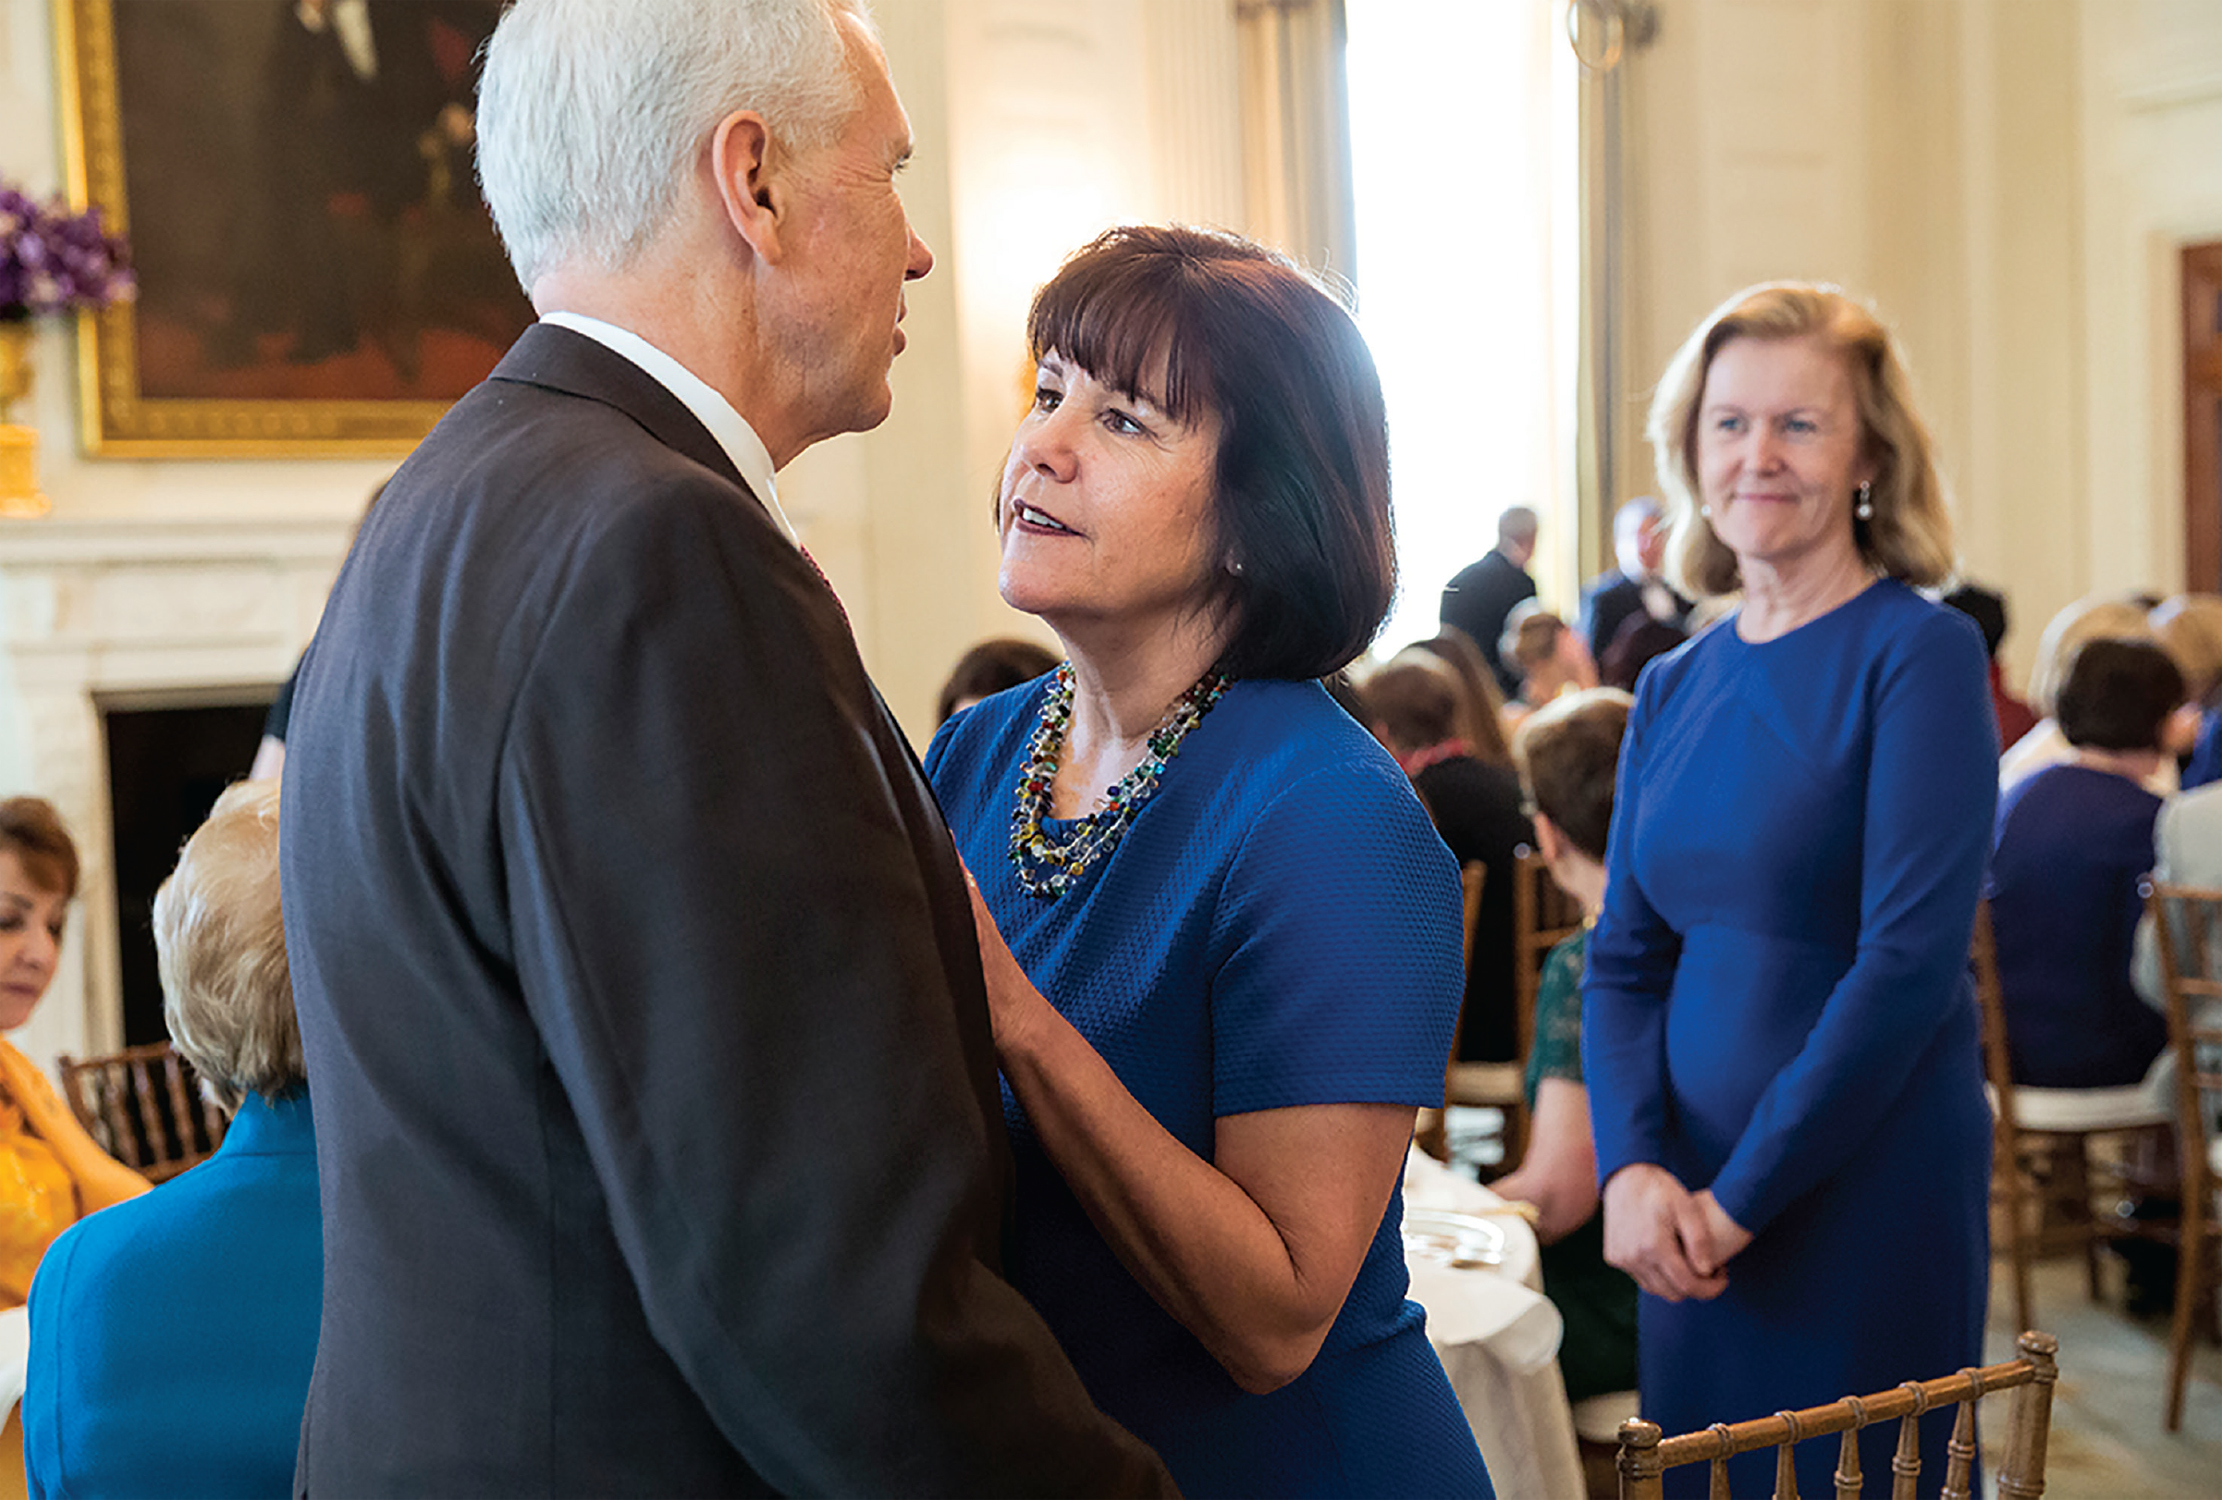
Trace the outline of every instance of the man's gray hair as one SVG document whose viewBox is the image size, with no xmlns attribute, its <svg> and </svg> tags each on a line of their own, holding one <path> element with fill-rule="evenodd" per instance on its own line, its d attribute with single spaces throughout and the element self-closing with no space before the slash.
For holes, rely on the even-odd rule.
<svg viewBox="0 0 2222 1500">
<path fill-rule="evenodd" d="M 848 14 L 870 28 L 859 0 L 516 0 L 488 42 L 476 117 L 479 181 L 514 268 L 527 293 L 543 272 L 573 261 L 614 272 L 643 251 L 669 222 L 711 129 L 734 110 L 753 109 L 763 115 L 781 149 L 808 149 L 833 142 L 857 104 L 858 90 L 837 18 Z"/>
</svg>

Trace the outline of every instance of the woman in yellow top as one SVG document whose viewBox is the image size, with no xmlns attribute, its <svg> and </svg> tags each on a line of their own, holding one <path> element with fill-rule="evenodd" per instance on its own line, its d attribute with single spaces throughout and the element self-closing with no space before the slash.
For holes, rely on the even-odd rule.
<svg viewBox="0 0 2222 1500">
<path fill-rule="evenodd" d="M 146 1179 L 106 1155 L 77 1121 L 39 1069 L 15 1047 L 0 1040 L 0 1309 L 23 1305 L 40 1258 L 59 1232 L 91 1212 L 148 1191 Z M 73 842 L 53 807 L 39 798 L 0 799 L 0 1032 L 11 1032 L 27 1022 L 54 977 L 69 901 L 76 893 L 79 865 Z"/>
</svg>

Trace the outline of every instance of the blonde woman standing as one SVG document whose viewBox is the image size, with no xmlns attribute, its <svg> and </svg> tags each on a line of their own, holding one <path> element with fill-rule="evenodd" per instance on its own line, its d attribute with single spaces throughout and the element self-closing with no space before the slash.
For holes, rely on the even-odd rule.
<svg viewBox="0 0 2222 1500">
<path fill-rule="evenodd" d="M 1742 594 L 1734 613 L 1644 674 L 1628 731 L 1609 849 L 1607 895 L 1587 956 L 1583 1049 L 1604 1199 L 1606 1256 L 1638 1281 L 1643 1414 L 1674 1432 L 1800 1407 L 1978 1363 L 1987 1291 L 1986 1203 L 1991 1136 L 1966 959 L 1996 794 L 1996 740 L 1984 648 L 1972 622 L 1916 593 L 1951 570 L 1953 550 L 1928 445 L 1887 332 L 1866 309 L 1830 288 L 1773 283 L 1731 298 L 1692 335 L 1664 377 L 1649 420 L 1674 519 L 1669 575 L 1695 595 Z M 1834 1445 L 1800 1450 L 1801 1489 L 1827 1492 Z M 1771 1454 L 1731 1469 L 1735 1493 L 1765 1493 Z M 1890 1435 L 1876 1429 L 1862 1456 L 1867 1473 L 1887 1471 Z M 1924 1473 L 1941 1476 L 1946 1426 L 1933 1429 Z"/>
</svg>

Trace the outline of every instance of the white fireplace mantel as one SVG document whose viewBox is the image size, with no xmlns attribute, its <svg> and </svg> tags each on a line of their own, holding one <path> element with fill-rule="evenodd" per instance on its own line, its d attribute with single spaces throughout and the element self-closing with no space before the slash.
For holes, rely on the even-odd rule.
<svg viewBox="0 0 2222 1500">
<path fill-rule="evenodd" d="M 32 1021 L 12 1038 L 32 1059 L 50 1068 L 56 1054 L 108 1051 L 121 1044 L 117 919 L 102 709 L 255 701 L 284 679 L 312 632 L 346 544 L 351 519 L 299 518 L 0 521 L 0 796 L 33 789 L 54 803 L 77 839 L 85 870 L 56 982 Z"/>
</svg>

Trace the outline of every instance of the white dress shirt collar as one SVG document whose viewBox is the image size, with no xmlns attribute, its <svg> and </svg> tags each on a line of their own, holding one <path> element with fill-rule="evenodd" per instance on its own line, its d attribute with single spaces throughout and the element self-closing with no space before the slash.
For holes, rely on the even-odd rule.
<svg viewBox="0 0 2222 1500">
<path fill-rule="evenodd" d="M 598 342 L 638 366 L 676 397 L 706 428 L 728 456 L 746 484 L 771 514 L 784 534 L 799 547 L 800 540 L 778 503 L 770 454 L 752 427 L 720 393 L 663 351 L 631 331 L 599 319 L 569 311 L 553 311 L 542 316 L 540 321 L 569 329 Z"/>
</svg>

